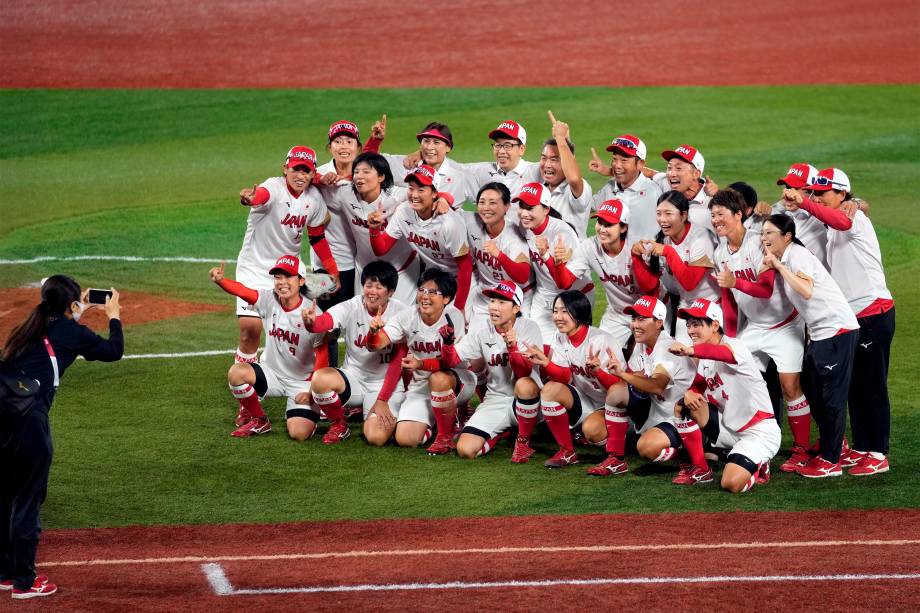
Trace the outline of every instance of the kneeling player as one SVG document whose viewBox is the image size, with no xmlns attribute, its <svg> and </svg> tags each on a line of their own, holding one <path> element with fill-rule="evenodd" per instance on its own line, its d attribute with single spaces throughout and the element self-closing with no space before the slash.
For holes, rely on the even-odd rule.
<svg viewBox="0 0 920 613">
<path fill-rule="evenodd" d="M 487 377 L 485 397 L 463 429 L 457 443 L 458 456 L 471 459 L 487 453 L 493 448 L 502 433 L 516 423 L 515 410 L 535 419 L 539 408 L 540 382 L 538 370 L 522 355 L 528 345 L 539 346 L 542 342 L 541 332 L 534 322 L 520 316 L 523 292 L 514 282 L 505 280 L 481 292 L 488 300 L 489 319 L 482 325 L 477 326 L 457 344 L 444 346 L 444 363 L 449 366 L 481 360 L 485 360 Z"/>
<path fill-rule="evenodd" d="M 755 359 L 740 340 L 723 335 L 722 312 L 718 306 L 705 299 L 697 299 L 689 308 L 678 310 L 678 317 L 686 319 L 692 346 L 674 343 L 669 352 L 681 356 L 689 356 L 698 362 L 697 379 L 676 408 L 677 413 L 685 412 L 698 427 L 688 428 L 694 432 L 701 430 L 716 447 L 730 449 L 721 480 L 721 487 L 734 493 L 747 491 L 757 483 L 767 483 L 770 477 L 769 463 L 779 450 L 781 433 L 773 414 L 771 400 Z M 681 434 L 686 448 L 695 464 L 702 462 L 702 470 L 709 470 L 703 454 L 702 436 Z"/>
<path fill-rule="evenodd" d="M 224 265 L 210 270 L 211 279 L 225 291 L 252 305 L 261 318 L 267 334 L 266 346 L 259 363 L 236 363 L 229 370 L 228 381 L 232 393 L 241 405 L 232 436 L 247 437 L 270 432 L 271 425 L 260 404 L 260 397 L 287 397 L 286 417 L 288 433 L 293 439 L 302 441 L 312 436 L 319 415 L 309 406 L 310 377 L 315 369 L 325 367 L 328 362 L 327 348 L 323 342 L 323 335 L 314 335 L 304 330 L 300 312 L 305 291 L 305 267 L 298 257 L 284 254 L 267 273 L 274 277 L 274 290 L 256 290 L 224 277 Z"/>
<path fill-rule="evenodd" d="M 369 352 L 366 347 L 370 321 L 376 316 L 388 319 L 409 308 L 392 298 L 398 283 L 398 273 L 392 265 L 383 261 L 372 261 L 361 272 L 362 294 L 334 306 L 318 317 L 314 306 L 302 313 L 308 330 L 313 333 L 322 333 L 340 329 L 345 344 L 346 354 L 342 368 L 328 367 L 319 370 L 313 375 L 311 392 L 315 408 L 323 411 L 332 424 L 322 440 L 326 444 L 335 444 L 349 437 L 350 432 L 345 419 L 343 407 L 362 407 L 365 420 L 377 399 L 396 348 L 379 352 Z M 382 428 L 378 423 L 365 421 L 364 436 L 371 444 L 384 445 L 392 435 L 392 429 Z M 398 388 L 388 400 L 390 406 L 398 407 L 402 400 L 403 391 Z"/>
<path fill-rule="evenodd" d="M 463 337 L 465 326 L 464 315 L 451 304 L 457 289 L 456 277 L 438 268 L 429 268 L 418 279 L 417 308 L 404 311 L 385 323 L 379 317 L 370 321 L 372 331 L 367 343 L 370 349 L 378 351 L 387 349 L 391 344 L 403 342 L 408 346 L 408 355 L 400 361 L 403 368 L 412 371 L 412 378 L 401 406 L 394 410 L 390 406 L 384 415 L 373 409 L 379 418 L 396 423 L 395 434 L 397 445 L 414 448 L 428 441 L 432 425 L 437 422 L 438 436 L 427 452 L 436 455 L 448 453 L 456 446 L 453 437 L 456 424 L 457 403 L 466 404 L 475 390 L 475 377 L 467 370 L 452 370 L 442 363 L 442 339 L 450 343 Z M 387 373 L 387 384 L 392 385 L 393 378 L 399 376 L 399 371 L 392 369 Z"/>
</svg>

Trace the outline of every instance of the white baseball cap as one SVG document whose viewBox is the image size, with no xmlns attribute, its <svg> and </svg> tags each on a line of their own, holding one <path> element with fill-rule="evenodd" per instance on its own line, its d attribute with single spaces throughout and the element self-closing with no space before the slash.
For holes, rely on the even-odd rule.
<svg viewBox="0 0 920 613">
<path fill-rule="evenodd" d="M 700 173 L 704 173 L 705 163 L 703 156 L 696 148 L 686 144 L 682 144 L 673 150 L 667 150 L 662 153 L 662 158 L 668 161 L 676 157 L 681 159 L 693 165 Z"/>
<path fill-rule="evenodd" d="M 719 305 L 707 299 L 700 298 L 695 300 L 688 308 L 678 309 L 677 316 L 682 319 L 694 318 L 701 319 L 709 319 L 717 322 L 720 326 L 724 327 L 724 320 L 723 313 Z"/>
</svg>

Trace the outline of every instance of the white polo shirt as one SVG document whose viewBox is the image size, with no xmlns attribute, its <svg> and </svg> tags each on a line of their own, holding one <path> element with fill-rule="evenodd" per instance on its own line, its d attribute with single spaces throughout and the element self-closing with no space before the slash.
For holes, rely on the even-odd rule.
<svg viewBox="0 0 920 613">
<path fill-rule="evenodd" d="M 573 193 L 570 184 L 564 180 L 554 188 L 550 188 L 545 182 L 543 183 L 546 189 L 550 190 L 550 197 L 549 206 L 560 214 L 563 220 L 569 223 L 575 230 L 579 240 L 585 240 L 587 236 L 587 229 L 591 212 L 592 198 L 592 189 L 586 180 L 582 179 L 583 187 L 581 196 L 576 198 Z"/>
<path fill-rule="evenodd" d="M 887 287 L 879 244 L 873 225 L 867 216 L 861 211 L 857 210 L 849 230 L 838 230 L 827 228 L 827 262 L 830 268 L 831 275 L 847 298 L 852 311 L 857 315 L 878 299 L 891 299 L 892 295 Z"/>
<path fill-rule="evenodd" d="M 654 240 L 660 230 L 656 216 L 657 201 L 663 192 L 659 184 L 640 173 L 634 182 L 629 187 L 622 187 L 612 179 L 605 183 L 593 198 L 593 210 L 597 210 L 604 201 L 611 199 L 619 199 L 629 211 L 630 216 L 629 227 L 629 235 L 631 240 L 637 241 L 643 239 Z"/>
</svg>

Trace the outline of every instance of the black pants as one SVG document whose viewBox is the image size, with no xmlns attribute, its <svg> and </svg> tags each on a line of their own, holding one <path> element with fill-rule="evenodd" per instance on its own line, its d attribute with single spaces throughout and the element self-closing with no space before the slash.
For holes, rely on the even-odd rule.
<svg viewBox="0 0 920 613">
<path fill-rule="evenodd" d="M 890 350 L 895 328 L 895 308 L 884 313 L 859 319 L 859 339 L 856 349 L 853 374 L 849 390 L 849 410 L 853 440 L 850 445 L 855 450 L 877 452 L 887 454 L 889 450 L 890 418 L 890 404 L 887 386 Z"/>
<path fill-rule="evenodd" d="M 0 447 L 0 579 L 5 580 L 12 578 L 16 588 L 25 590 L 32 587 L 36 575 L 35 568 L 36 551 L 41 529 L 39 510 L 45 499 L 53 451 L 47 412 L 37 407 L 19 423 L 18 427 Z"/>
<path fill-rule="evenodd" d="M 350 270 L 340 271 L 340 286 L 338 290 L 327 299 L 318 300 L 317 304 L 324 312 L 329 310 L 333 306 L 354 297 L 355 275 L 355 268 Z M 335 368 L 338 364 L 338 335 L 330 335 L 330 339 L 328 343 L 329 355 L 329 365 Z"/>
<path fill-rule="evenodd" d="M 812 414 L 818 426 L 820 438 L 820 454 L 825 460 L 836 463 L 839 459 L 846 423 L 846 407 L 853 369 L 854 355 L 859 336 L 858 331 L 854 330 L 827 339 L 810 342 L 806 350 L 803 368 L 803 387 L 810 404 Z"/>
</svg>

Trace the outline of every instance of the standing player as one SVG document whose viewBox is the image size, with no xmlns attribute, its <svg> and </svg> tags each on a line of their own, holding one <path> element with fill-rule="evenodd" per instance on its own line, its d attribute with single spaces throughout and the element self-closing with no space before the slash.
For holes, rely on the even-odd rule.
<svg viewBox="0 0 920 613">
<path fill-rule="evenodd" d="M 464 337 L 464 315 L 451 304 L 457 288 L 455 278 L 444 270 L 433 267 L 423 271 L 418 283 L 417 307 L 403 312 L 385 322 L 378 316 L 369 323 L 368 347 L 375 351 L 385 350 L 395 343 L 406 343 L 409 355 L 402 359 L 401 366 L 413 373 L 402 405 L 394 412 L 390 406 L 384 415 L 377 411 L 378 404 L 374 409 L 380 419 L 396 423 L 395 430 L 396 441 L 400 446 L 415 447 L 428 441 L 432 427 L 436 422 L 438 429 L 437 438 L 428 449 L 429 454 L 442 456 L 455 448 L 453 437 L 456 424 L 457 404 L 467 404 L 475 388 L 475 378 L 467 369 L 452 370 L 443 363 L 443 344 L 450 344 Z M 386 385 L 392 385 L 392 381 L 400 376 L 399 371 L 389 370 Z"/>
<path fill-rule="evenodd" d="M 594 209 L 596 210 L 605 202 L 612 199 L 620 200 L 630 213 L 630 233 L 633 241 L 644 239 L 653 239 L 659 231 L 656 216 L 657 202 L 663 191 L 657 183 L 643 174 L 647 152 L 646 144 L 635 135 L 626 134 L 616 137 L 606 149 L 612 156 L 609 166 L 605 165 L 592 147 L 592 159 L 589 163 L 589 169 L 604 176 L 612 177 L 594 196 Z"/>
<path fill-rule="evenodd" d="M 485 362 L 488 375 L 484 398 L 462 430 L 457 445 L 458 456 L 470 459 L 483 455 L 493 449 L 499 438 L 508 428 L 518 423 L 515 414 L 517 410 L 535 419 L 539 407 L 540 383 L 539 372 L 524 355 L 528 347 L 542 344 L 540 331 L 533 322 L 520 316 L 523 293 L 519 286 L 509 280 L 502 280 L 481 292 L 489 299 L 488 318 L 484 325 L 477 326 L 456 345 L 442 345 L 444 362 L 449 367 L 481 360 Z"/>
<path fill-rule="evenodd" d="M 530 162 L 522 159 L 526 151 L 527 131 L 517 122 L 508 120 L 502 122 L 488 135 L 492 141 L 492 149 L 495 161 L 462 164 L 467 173 L 468 193 L 474 194 L 487 183 L 500 182 L 507 186 L 511 194 L 518 194 L 525 184 L 540 181 L 540 168 L 538 163 Z M 513 203 L 509 215 L 509 221 L 517 224 L 517 210 Z"/>
<path fill-rule="evenodd" d="M 227 292 L 252 305 L 261 318 L 267 332 L 266 347 L 259 363 L 236 363 L 229 369 L 228 380 L 231 392 L 239 402 L 240 408 L 236 421 L 237 429 L 232 432 L 233 437 L 247 437 L 266 433 L 271 430 L 271 425 L 261 406 L 260 397 L 287 397 L 286 420 L 288 432 L 291 438 L 302 442 L 313 435 L 318 416 L 310 405 L 310 378 L 314 370 L 328 365 L 328 357 L 322 336 L 309 333 L 306 329 L 300 313 L 303 303 L 305 267 L 296 255 L 282 255 L 268 271 L 268 275 L 274 277 L 274 290 L 256 290 L 224 277 L 224 266 L 212 268 L 210 272 L 211 280 Z"/>
<path fill-rule="evenodd" d="M 622 359 L 622 352 L 612 337 L 605 332 L 591 325 L 591 305 L 582 292 L 569 290 L 559 293 L 553 303 L 553 320 L 557 329 L 547 356 L 538 346 L 529 345 L 526 354 L 529 360 L 544 369 L 549 380 L 543 387 L 540 394 L 541 413 L 560 450 L 543 464 L 548 468 L 558 468 L 578 463 L 570 430 L 580 425 L 587 441 L 597 444 L 603 441 L 606 434 L 601 411 L 604 406 L 608 388 L 619 380 L 603 370 L 609 359 Z M 536 422 L 535 416 L 527 416 L 524 409 L 518 407 L 519 435 L 512 458 L 512 462 L 523 463 L 535 452 L 529 445 L 529 439 Z"/>
<path fill-rule="evenodd" d="M 720 487 L 735 493 L 748 491 L 757 483 L 764 484 L 770 480 L 769 463 L 780 447 L 781 433 L 773 415 L 768 391 L 754 358 L 741 341 L 724 335 L 722 313 L 718 305 L 700 298 L 688 308 L 679 310 L 678 316 L 685 320 L 693 343 L 690 347 L 677 342 L 668 349 L 674 355 L 690 357 L 697 363 L 697 376 L 693 386 L 675 408 L 675 416 L 684 420 L 686 411 L 692 424 L 681 432 L 683 443 L 695 465 L 703 472 L 710 471 L 704 455 L 701 430 L 715 447 L 729 449 Z"/>
<path fill-rule="evenodd" d="M 780 468 L 785 472 L 793 472 L 809 460 L 811 414 L 809 403 L 801 389 L 800 376 L 804 353 L 804 329 L 797 312 L 782 290 L 776 287 L 775 270 L 763 267 L 763 247 L 760 234 L 748 231 L 742 222 L 744 205 L 739 194 L 731 190 L 719 190 L 710 201 L 712 224 L 721 240 L 714 254 L 719 271 L 714 275 L 722 291 L 722 311 L 725 315 L 724 328 L 728 336 L 738 336 L 748 350 L 758 359 L 761 371 L 766 371 L 770 360 L 775 361 L 783 394 L 787 407 L 787 416 L 794 442 L 791 456 Z M 737 335 L 739 313 L 744 316 L 746 323 Z"/>
<path fill-rule="evenodd" d="M 583 177 L 574 154 L 575 146 L 569 138 L 570 132 L 568 124 L 556 120 L 553 114 L 550 110 L 548 114 L 552 125 L 552 137 L 544 142 L 539 165 L 542 180 L 549 193 L 549 206 L 560 214 L 561 218 L 572 226 L 581 241 L 586 239 L 588 220 L 591 209 L 592 195 L 591 187 Z"/>
<path fill-rule="evenodd" d="M 703 177 L 705 166 L 705 161 L 702 155 L 696 148 L 686 144 L 682 144 L 674 149 L 662 152 L 662 158 L 667 161 L 667 170 L 663 173 L 654 173 L 653 178 L 659 185 L 663 191 L 673 190 L 681 192 L 690 203 L 689 212 L 689 221 L 708 231 L 710 240 L 715 243 L 717 238 L 710 222 L 709 212 L 707 207 L 710 197 L 703 188 L 705 181 Z"/>
<path fill-rule="evenodd" d="M 625 347 L 632 333 L 629 318 L 623 314 L 626 307 L 632 305 L 640 295 L 633 273 L 633 263 L 631 251 L 631 242 L 627 242 L 627 232 L 632 232 L 629 223 L 631 212 L 618 200 L 614 199 L 603 203 L 593 217 L 598 218 L 595 227 L 596 235 L 585 241 L 581 241 L 567 262 L 564 246 L 555 245 L 552 257 L 546 261 L 557 286 L 562 289 L 569 289 L 577 280 L 586 278 L 592 272 L 597 275 L 605 291 L 607 305 L 599 327 L 613 336 L 618 347 Z"/>
<path fill-rule="evenodd" d="M 804 209 L 787 210 L 784 204 L 785 199 L 781 198 L 773 207 L 773 213 L 789 215 L 795 222 L 797 239 L 807 248 L 827 267 L 827 244 L 828 234 L 826 225 L 815 217 L 811 215 Z M 807 163 L 798 163 L 792 165 L 788 170 L 786 176 L 777 180 L 776 184 L 783 187 L 784 195 L 788 189 L 795 191 L 803 198 L 808 195 L 812 183 L 818 172 L 817 168 Z"/>
<path fill-rule="evenodd" d="M 455 304 L 457 308 L 463 310 L 469 293 L 473 267 L 466 238 L 466 228 L 463 218 L 455 211 L 449 210 L 444 214 L 435 214 L 436 201 L 440 196 L 449 200 L 449 194 L 437 192 L 434 169 L 426 165 L 420 165 L 405 177 L 408 187 L 408 206 L 398 207 L 383 229 L 384 217 L 382 211 L 372 212 L 368 217 L 370 243 L 374 253 L 379 257 L 387 254 L 403 238 L 410 244 L 425 265 L 443 270 L 453 275 L 457 281 Z"/>
<path fill-rule="evenodd" d="M 315 335 L 340 330 L 347 350 L 342 368 L 328 367 L 316 371 L 312 379 L 311 392 L 314 406 L 330 420 L 331 426 L 323 438 L 324 444 L 335 444 L 351 436 L 342 407 L 363 407 L 365 438 L 373 445 L 383 445 L 392 437 L 392 429 L 384 428 L 379 420 L 367 420 L 371 410 L 377 399 L 392 359 L 399 361 L 405 356 L 405 347 L 399 352 L 394 348 L 388 351 L 371 352 L 366 348 L 370 322 L 375 317 L 390 319 L 409 307 L 391 299 L 399 279 L 396 270 L 389 262 L 373 261 L 362 269 L 362 295 L 336 305 L 326 312 L 317 316 L 315 306 L 304 310 L 303 317 L 308 330 Z M 402 400 L 402 390 L 395 390 L 388 399 L 389 405 L 398 408 Z"/>
<path fill-rule="evenodd" d="M 316 171 L 316 155 L 312 149 L 296 145 L 288 151 L 282 170 L 284 176 L 269 178 L 258 186 L 240 191 L 240 203 L 250 208 L 243 244 L 237 260 L 237 277 L 240 282 L 258 290 L 271 290 L 270 277 L 264 274 L 281 254 L 300 254 L 302 235 L 306 226 L 310 243 L 322 262 L 322 266 L 334 279 L 338 287 L 338 269 L 324 234 L 325 226 L 331 219 L 320 192 L 311 185 Z M 236 362 L 255 363 L 262 326 L 260 317 L 253 308 L 242 299 L 238 299 L 237 308 L 240 330 L 240 343 L 236 356 Z"/>
</svg>

